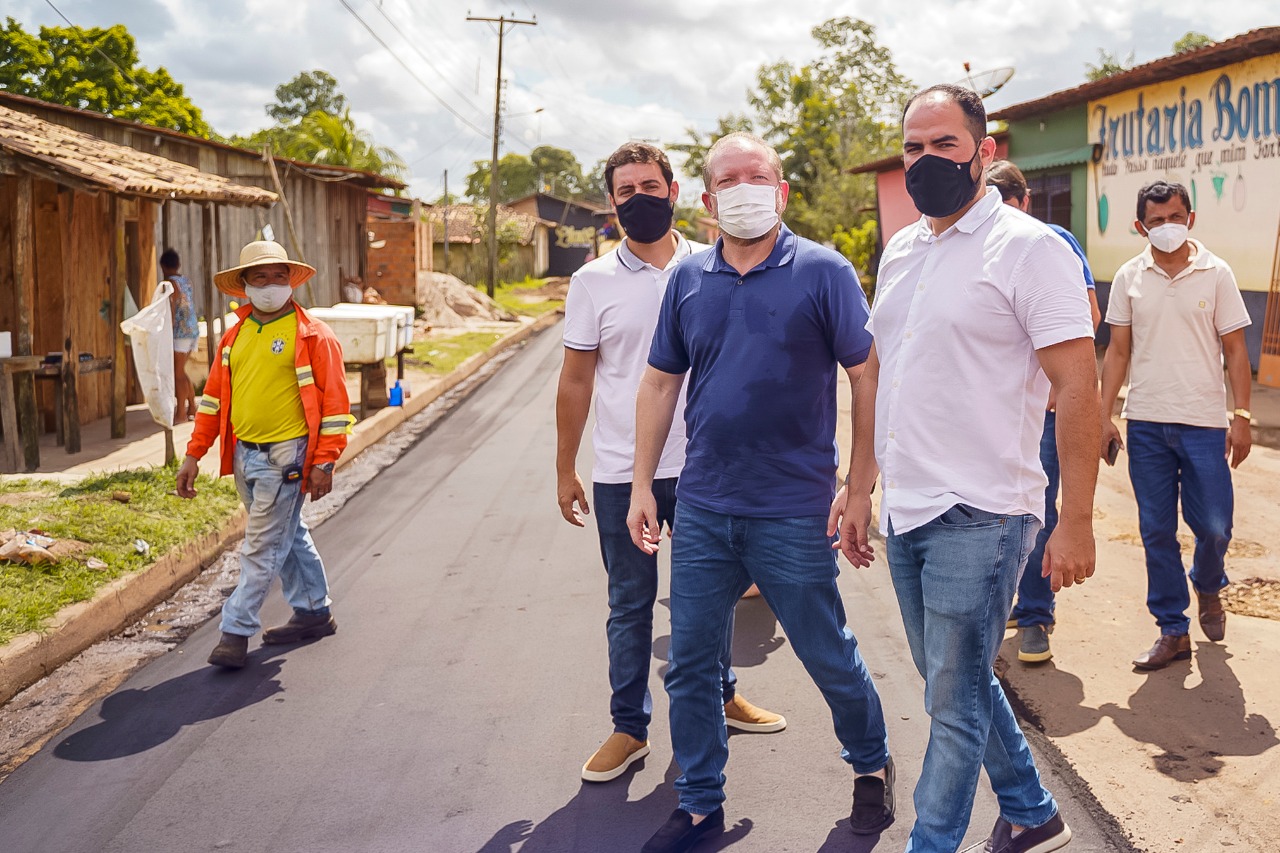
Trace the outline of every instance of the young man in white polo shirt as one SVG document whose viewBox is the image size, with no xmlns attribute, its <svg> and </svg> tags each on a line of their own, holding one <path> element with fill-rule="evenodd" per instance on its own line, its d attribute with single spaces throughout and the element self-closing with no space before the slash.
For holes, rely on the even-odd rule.
<svg viewBox="0 0 1280 853">
<path fill-rule="evenodd" d="M 576 459 L 594 393 L 595 405 L 593 492 L 602 555 L 607 574 L 610 612 L 607 624 L 614 732 L 583 766 L 582 778 L 596 783 L 611 780 L 649 753 L 648 733 L 652 704 L 648 683 L 652 653 L 652 616 L 657 593 L 657 558 L 633 546 L 626 522 L 631 496 L 635 439 L 635 401 L 670 272 L 681 260 L 708 247 L 688 241 L 671 226 L 679 188 L 665 152 L 644 143 L 626 143 L 608 158 L 604 175 L 609 198 L 627 235 L 618 248 L 585 265 L 573 276 L 565 305 L 565 355 L 557 395 L 557 499 L 565 520 L 580 527 L 589 509 L 584 486 L 576 471 Z M 787 725 L 784 717 L 756 708 L 736 693 L 730 658 L 732 620 L 726 625 L 721 660 L 725 724 L 741 731 L 764 733 L 780 731 Z M 655 485 L 662 521 L 670 527 L 674 515 L 676 482 L 685 462 L 683 418 L 678 416 L 663 451 Z"/>
<path fill-rule="evenodd" d="M 1249 401 L 1252 377 L 1243 331 L 1251 322 L 1230 266 L 1187 235 L 1196 220 L 1188 192 L 1181 184 L 1156 181 L 1139 190 L 1135 227 L 1151 244 L 1116 272 L 1106 316 L 1112 335 L 1104 360 L 1102 383 L 1102 456 L 1107 459 L 1110 442 L 1125 446 L 1110 415 L 1127 373 L 1131 382 L 1125 405 L 1130 475 L 1138 507 L 1148 578 L 1148 606 L 1162 633 L 1153 647 L 1132 662 L 1139 670 L 1156 670 L 1190 657 L 1187 579 L 1176 534 L 1179 495 L 1184 516 L 1196 539 L 1190 579 L 1197 593 L 1199 623 L 1209 641 L 1223 640 L 1226 618 L 1219 593 L 1228 582 L 1223 563 L 1231 536 L 1233 496 L 1230 468 L 1240 465 L 1251 449 Z M 1222 371 L 1225 361 L 1236 409 L 1228 417 Z"/>
<path fill-rule="evenodd" d="M 1042 558 L 1054 592 L 1093 574 L 1092 502 L 1097 470 L 1097 399 L 1092 323 L 1080 263 L 1060 237 L 1004 202 L 995 187 L 984 187 L 983 173 L 996 153 L 981 100 L 971 89 L 942 84 L 920 92 L 908 103 L 902 123 L 907 189 L 923 218 L 898 232 L 886 245 L 869 323 L 874 342 L 855 397 L 853 454 L 839 547 L 856 566 L 870 566 L 871 491 L 878 471 L 882 474 L 881 530 L 887 537 L 887 558 L 913 659 L 926 682 L 926 709 L 931 718 L 930 738 L 915 796 L 916 818 L 907 853 L 955 853 L 966 832 L 981 768 L 985 768 L 1000 803 L 1000 815 L 984 848 L 992 853 L 1048 853 L 1069 844 L 1070 831 L 1041 780 L 1028 746 L 993 669 L 1018 581 L 1044 520 L 1046 479 L 1038 454 L 1050 388 L 1057 393 L 1057 443 L 1061 465 L 1062 509 Z"/>
</svg>

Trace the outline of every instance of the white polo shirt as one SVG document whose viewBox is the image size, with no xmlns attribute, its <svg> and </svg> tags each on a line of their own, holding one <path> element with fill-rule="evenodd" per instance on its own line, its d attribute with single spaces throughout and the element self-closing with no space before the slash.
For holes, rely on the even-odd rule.
<svg viewBox="0 0 1280 853">
<path fill-rule="evenodd" d="M 877 292 L 867 328 L 873 335 L 880 365 L 875 417 L 875 452 L 882 474 L 881 532 L 902 534 L 933 520 L 959 502 L 994 513 L 1031 514 L 1044 521 L 1046 479 L 1038 456 L 1050 383 L 1041 369 L 1035 350 L 1093 334 L 1087 291 L 1080 286 L 1083 266 L 1064 241 L 1037 220 L 1003 203 L 998 190 L 990 189 L 957 223 L 935 238 L 925 218 L 899 231 L 886 246 L 879 269 Z"/>
<path fill-rule="evenodd" d="M 1231 268 L 1196 240 L 1189 240 L 1193 252 L 1188 266 L 1172 278 L 1155 264 L 1150 246 L 1122 266 L 1114 276 L 1106 319 L 1109 324 L 1132 327 L 1130 386 L 1122 415 L 1128 419 L 1216 428 L 1228 427 L 1221 336 L 1248 326 L 1251 322 Z"/>
<path fill-rule="evenodd" d="M 644 371 L 662 300 L 671 271 L 683 258 L 710 247 L 688 241 L 679 234 L 675 254 L 663 270 L 638 259 L 625 240 L 614 250 L 584 265 L 572 278 L 565 305 L 564 345 L 570 349 L 598 352 L 595 380 L 595 424 L 592 437 L 595 460 L 591 480 L 601 483 L 630 483 L 633 477 L 637 390 Z M 686 442 L 684 416 L 685 392 L 682 386 L 678 405 L 655 477 L 661 478 L 677 477 L 684 466 Z"/>
</svg>

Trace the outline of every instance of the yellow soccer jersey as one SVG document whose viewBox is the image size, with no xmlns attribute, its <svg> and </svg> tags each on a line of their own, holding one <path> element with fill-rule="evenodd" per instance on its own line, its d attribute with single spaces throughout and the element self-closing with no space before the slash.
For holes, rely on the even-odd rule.
<svg viewBox="0 0 1280 853">
<path fill-rule="evenodd" d="M 250 315 L 244 319 L 230 352 L 231 424 L 238 439 L 258 443 L 274 442 L 307 435 L 309 431 L 299 390 L 295 365 L 296 342 L 298 325 L 296 312 L 290 312 L 263 325 Z"/>
</svg>

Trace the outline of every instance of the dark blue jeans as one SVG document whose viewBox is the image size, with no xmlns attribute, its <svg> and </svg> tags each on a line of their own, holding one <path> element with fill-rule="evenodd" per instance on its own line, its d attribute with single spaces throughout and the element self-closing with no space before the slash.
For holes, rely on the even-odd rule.
<svg viewBox="0 0 1280 853">
<path fill-rule="evenodd" d="M 885 767 L 889 756 L 884 720 L 877 691 L 859 653 L 856 638 L 848 626 L 836 580 L 839 571 L 826 529 L 827 517 L 765 518 L 730 516 L 683 504 L 679 504 L 672 556 L 671 599 L 672 639 L 665 685 L 670 701 L 670 723 L 674 756 L 683 774 L 675 781 L 680 808 L 692 814 L 710 814 L 724 801 L 724 769 L 729 756 L 724 711 L 720 701 L 717 645 L 731 623 L 734 605 L 754 581 L 784 630 L 796 654 L 828 704 L 844 759 L 856 772 L 869 773 Z"/>
<path fill-rule="evenodd" d="M 1138 507 L 1140 530 L 1145 552 L 1148 581 L 1148 607 L 1164 635 L 1186 635 L 1190 629 L 1186 611 L 1191 603 L 1186 574 L 1176 536 L 1178 503 L 1181 498 L 1183 516 L 1194 535 L 1195 543 L 1190 580 L 1199 592 L 1215 593 L 1228 583 L 1223 561 L 1231 538 L 1233 511 L 1233 489 L 1226 455 L 1226 429 L 1130 420 L 1127 427 L 1127 449 L 1130 475 Z"/>
<path fill-rule="evenodd" d="M 648 685 L 652 655 L 653 613 L 658 587 L 657 555 L 647 555 L 632 543 L 626 522 L 632 491 L 631 483 L 613 484 L 593 483 L 593 494 L 601 551 L 608 579 L 609 616 L 606 623 L 611 694 L 610 708 L 615 730 L 642 741 L 647 740 L 653 700 Z M 718 651 L 723 699 L 726 703 L 734 698 L 736 678 L 730 666 L 733 621 L 729 618 Z M 653 491 L 657 504 L 660 524 L 674 527 L 676 478 L 654 480 Z"/>
<path fill-rule="evenodd" d="M 1013 617 L 1022 628 L 1037 625 L 1048 626 L 1054 623 L 1055 598 L 1049 578 L 1042 575 L 1045 546 L 1058 521 L 1057 497 L 1059 488 L 1060 472 L 1056 441 L 1056 418 L 1054 412 L 1050 411 L 1045 414 L 1044 430 L 1040 446 L 1040 461 L 1048 480 L 1045 492 L 1045 507 L 1044 526 L 1039 532 L 1018 586 L 1017 603 L 1013 610 Z"/>
</svg>

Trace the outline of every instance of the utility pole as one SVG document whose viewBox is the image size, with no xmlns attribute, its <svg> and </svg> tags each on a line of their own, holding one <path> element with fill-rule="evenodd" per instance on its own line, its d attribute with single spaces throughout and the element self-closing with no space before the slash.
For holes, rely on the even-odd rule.
<svg viewBox="0 0 1280 853">
<path fill-rule="evenodd" d="M 448 257 L 449 249 L 449 216 L 451 204 L 448 191 L 448 171 L 446 168 L 443 173 L 444 177 L 444 199 L 445 205 L 442 218 L 443 222 L 443 270 L 447 275 L 449 271 L 449 261 Z"/>
<path fill-rule="evenodd" d="M 468 15 L 467 21 L 480 21 L 497 24 L 498 42 L 498 52 L 490 181 L 490 202 L 488 214 L 489 252 L 487 293 L 492 298 L 495 294 L 497 271 L 497 237 L 498 159 L 501 128 L 502 80 L 502 64 L 503 40 L 509 26 L 524 25 L 537 26 L 536 17 L 532 20 L 525 20 L 502 16 L 496 18 L 473 16 Z"/>
</svg>

